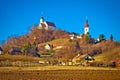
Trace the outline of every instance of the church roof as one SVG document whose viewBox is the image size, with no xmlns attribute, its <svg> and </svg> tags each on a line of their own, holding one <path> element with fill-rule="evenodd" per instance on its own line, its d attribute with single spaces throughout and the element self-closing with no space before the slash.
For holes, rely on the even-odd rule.
<svg viewBox="0 0 120 80">
<path fill-rule="evenodd" d="M 49 22 L 47 21 L 45 22 L 49 25 L 47 26 L 51 26 L 56 27 L 54 23 L 53 22 Z"/>
</svg>

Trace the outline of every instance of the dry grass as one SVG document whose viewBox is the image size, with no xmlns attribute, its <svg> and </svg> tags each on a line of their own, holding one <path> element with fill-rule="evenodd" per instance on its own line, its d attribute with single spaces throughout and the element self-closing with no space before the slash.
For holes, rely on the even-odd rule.
<svg viewBox="0 0 120 80">
<path fill-rule="evenodd" d="M 10 71 L 6 71 L 0 72 L 0 79 L 3 80 L 120 80 L 120 70 L 98 70 L 86 69 L 82 69 L 80 70 L 23 70 L 19 71 L 21 70 L 17 71 L 16 70 L 14 71 L 15 70 Z"/>
<path fill-rule="evenodd" d="M 38 61 L 42 59 L 40 58 L 27 56 L 17 55 L 11 55 L 5 54 L 7 55 L 0 55 L 0 61 L 10 60 L 11 61 Z"/>
<path fill-rule="evenodd" d="M 101 61 L 106 63 L 110 63 L 109 62 L 114 60 L 118 58 L 120 58 L 120 47 L 115 47 L 117 48 L 114 48 L 105 52 L 104 52 L 101 54 L 94 57 L 96 61 Z"/>
<path fill-rule="evenodd" d="M 40 67 L 36 66 L 34 67 L 0 67 L 0 72 L 7 71 L 29 71 L 33 70 L 31 71 L 44 70 L 120 70 L 120 68 L 111 68 L 97 67 L 89 67 L 75 66 L 38 66 Z"/>
<path fill-rule="evenodd" d="M 69 39 L 67 38 L 60 38 L 62 39 L 57 39 L 46 43 L 50 44 L 59 44 L 64 45 L 69 42 Z"/>
</svg>

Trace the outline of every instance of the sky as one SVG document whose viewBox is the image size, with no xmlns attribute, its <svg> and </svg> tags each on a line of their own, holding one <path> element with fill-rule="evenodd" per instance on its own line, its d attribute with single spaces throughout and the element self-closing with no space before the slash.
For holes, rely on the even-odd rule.
<svg viewBox="0 0 120 80">
<path fill-rule="evenodd" d="M 11 36 L 19 36 L 30 32 L 30 27 L 34 25 L 35 24 L 39 24 L 39 21 L 42 15 L 46 21 L 54 22 L 56 25 L 58 29 L 67 30 L 65 31 L 71 32 L 75 32 L 79 34 L 85 33 L 84 32 L 84 27 L 86 19 L 87 16 L 88 20 L 90 32 L 90 35 L 94 38 L 98 38 L 100 34 L 104 34 L 105 38 L 107 39 L 110 37 L 111 33 L 116 41 L 120 41 L 120 0 L 0 0 L 0 42 L 4 41 L 2 40 L 6 40 Z"/>
</svg>

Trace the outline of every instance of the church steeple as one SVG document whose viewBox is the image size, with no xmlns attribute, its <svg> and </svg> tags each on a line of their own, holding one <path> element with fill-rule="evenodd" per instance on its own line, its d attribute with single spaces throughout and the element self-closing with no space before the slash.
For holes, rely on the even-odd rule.
<svg viewBox="0 0 120 80">
<path fill-rule="evenodd" d="M 86 20 L 85 27 L 89 27 L 88 20 L 88 18 L 86 18 Z"/>
<path fill-rule="evenodd" d="M 44 21 L 44 17 L 42 16 L 41 15 L 40 23 L 43 23 Z"/>
<path fill-rule="evenodd" d="M 86 18 L 86 21 L 84 30 L 84 34 L 88 34 L 89 33 L 89 29 L 88 18 Z"/>
</svg>

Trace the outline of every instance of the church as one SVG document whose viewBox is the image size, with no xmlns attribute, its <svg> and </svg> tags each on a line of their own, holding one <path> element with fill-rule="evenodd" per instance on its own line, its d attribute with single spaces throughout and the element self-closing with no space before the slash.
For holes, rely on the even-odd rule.
<svg viewBox="0 0 120 80">
<path fill-rule="evenodd" d="M 55 30 L 56 28 L 56 26 L 53 22 L 45 21 L 43 15 L 40 20 L 39 27 L 37 28 L 42 29 L 48 30 L 49 29 Z"/>
</svg>

